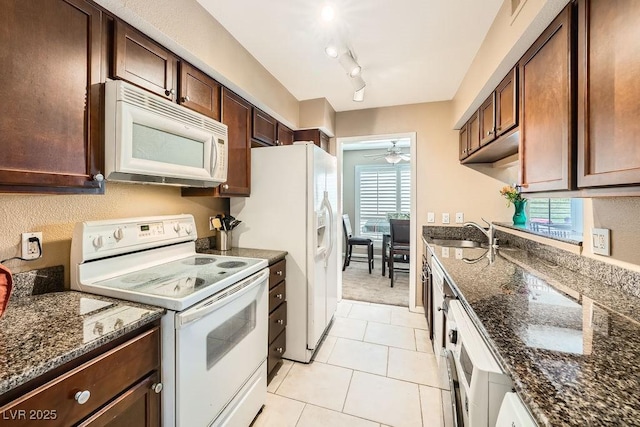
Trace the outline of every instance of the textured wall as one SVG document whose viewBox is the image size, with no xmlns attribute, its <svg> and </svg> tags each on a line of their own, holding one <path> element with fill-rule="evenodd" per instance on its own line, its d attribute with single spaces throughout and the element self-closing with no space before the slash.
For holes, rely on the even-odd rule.
<svg viewBox="0 0 640 427">
<path fill-rule="evenodd" d="M 71 239 L 75 223 L 82 221 L 144 216 L 188 213 L 193 214 L 196 219 L 198 237 L 213 235 L 208 228 L 208 217 L 228 210 L 228 199 L 215 199 L 211 197 L 191 198 L 180 197 L 180 189 L 175 187 L 134 184 L 107 183 L 105 196 L 85 195 L 20 195 L 0 194 L 0 259 L 12 257 L 20 254 L 21 232 L 43 231 L 43 256 L 40 260 L 28 262 L 10 261 L 5 264 L 14 272 L 29 270 L 46 266 L 65 265 L 65 283 L 69 281 L 69 259 Z"/>
</svg>

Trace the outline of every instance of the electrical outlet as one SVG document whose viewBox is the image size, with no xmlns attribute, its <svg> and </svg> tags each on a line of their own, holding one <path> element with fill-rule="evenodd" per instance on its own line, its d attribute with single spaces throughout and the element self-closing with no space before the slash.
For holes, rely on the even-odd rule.
<svg viewBox="0 0 640 427">
<path fill-rule="evenodd" d="M 450 222 L 450 217 L 449 213 L 442 213 L 442 223 L 445 224 L 449 224 Z"/>
<path fill-rule="evenodd" d="M 461 248 L 456 248 L 455 251 L 455 259 L 460 260 L 464 259 L 463 258 L 463 249 Z"/>
<path fill-rule="evenodd" d="M 464 214 L 461 212 L 459 212 L 455 214 L 455 222 L 459 224 L 462 224 L 464 221 Z"/>
<path fill-rule="evenodd" d="M 593 253 L 606 256 L 610 256 L 610 229 L 593 228 L 591 233 L 592 237 L 592 243 Z"/>
<path fill-rule="evenodd" d="M 450 248 L 448 247 L 442 247 L 441 250 L 441 254 L 443 258 L 449 258 L 450 252 Z"/>
<path fill-rule="evenodd" d="M 26 260 L 31 260 L 39 258 L 41 256 L 42 246 L 42 232 L 35 232 L 31 233 L 22 233 L 22 244 L 21 257 Z"/>
<path fill-rule="evenodd" d="M 435 213 L 433 212 L 428 212 L 427 215 L 427 223 L 435 223 Z"/>
</svg>

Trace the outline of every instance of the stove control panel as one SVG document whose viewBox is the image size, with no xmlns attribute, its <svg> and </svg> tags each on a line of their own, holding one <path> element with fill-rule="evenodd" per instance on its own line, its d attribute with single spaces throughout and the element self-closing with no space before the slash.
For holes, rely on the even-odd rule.
<svg viewBox="0 0 640 427">
<path fill-rule="evenodd" d="M 77 224 L 72 241 L 72 251 L 82 254 L 82 260 L 89 260 L 176 243 L 193 241 L 197 238 L 194 218 L 190 215 L 175 215 L 173 216 L 135 218 L 125 220 L 89 221 Z M 77 246 L 81 241 L 81 247 Z"/>
</svg>

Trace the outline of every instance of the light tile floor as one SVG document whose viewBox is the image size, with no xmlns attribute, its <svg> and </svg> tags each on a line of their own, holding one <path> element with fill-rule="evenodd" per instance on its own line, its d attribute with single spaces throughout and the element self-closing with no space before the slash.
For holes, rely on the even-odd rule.
<svg viewBox="0 0 640 427">
<path fill-rule="evenodd" d="M 306 364 L 285 360 L 270 384 L 265 407 L 254 423 L 254 427 L 320 427 L 386 427 L 419 426 L 438 427 L 443 426 L 442 403 L 443 393 L 448 394 L 437 373 L 437 365 L 428 336 L 426 321 L 423 314 L 409 312 L 407 308 L 343 300 L 339 305 L 333 324 L 311 364 Z"/>
</svg>

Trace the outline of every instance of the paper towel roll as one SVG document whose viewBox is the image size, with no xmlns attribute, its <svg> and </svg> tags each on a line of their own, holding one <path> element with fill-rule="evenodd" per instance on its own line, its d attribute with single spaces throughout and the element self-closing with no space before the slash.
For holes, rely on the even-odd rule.
<svg viewBox="0 0 640 427">
<path fill-rule="evenodd" d="M 0 264 L 0 318 L 6 310 L 8 304 L 11 293 L 13 280 L 10 270 Z"/>
</svg>

